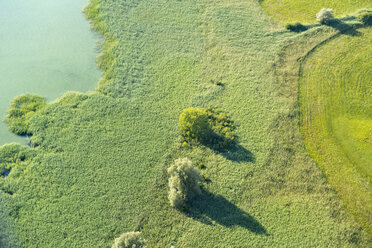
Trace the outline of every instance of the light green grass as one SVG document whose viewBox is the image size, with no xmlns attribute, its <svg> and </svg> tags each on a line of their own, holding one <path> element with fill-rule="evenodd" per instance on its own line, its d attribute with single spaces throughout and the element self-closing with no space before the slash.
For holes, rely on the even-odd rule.
<svg viewBox="0 0 372 248">
<path fill-rule="evenodd" d="M 309 152 L 325 173 L 330 183 L 336 190 L 345 202 L 349 210 L 371 234 L 372 200 L 371 177 L 372 145 L 371 140 L 372 130 L 371 126 L 372 116 L 372 85 L 371 60 L 372 50 L 370 45 L 372 41 L 372 29 L 360 29 L 361 35 L 356 37 L 344 35 L 318 48 L 305 62 L 300 80 L 301 123 L 305 142 Z"/>
<path fill-rule="evenodd" d="M 262 5 L 268 13 L 277 19 L 286 22 L 295 22 L 297 21 L 305 23 L 312 23 L 316 21 L 316 14 L 323 8 L 330 8 L 334 10 L 335 17 L 341 17 L 354 12 L 360 9 L 365 8 L 372 9 L 372 2 L 369 0 L 311 0 L 313 1 L 305 0 L 263 0 Z"/>
<path fill-rule="evenodd" d="M 307 155 L 301 141 L 297 119 L 296 95 L 297 82 L 286 86 L 276 81 L 274 62 L 293 34 L 279 30 L 255 0 L 241 1 L 175 1 L 153 0 L 141 1 L 131 0 L 111 1 L 95 0 L 90 7 L 96 9 L 90 17 L 99 22 L 98 29 L 104 32 L 108 42 L 102 59 L 106 75 L 96 92 L 89 94 L 71 94 L 45 107 L 31 118 L 32 142 L 37 153 L 8 201 L 18 205 L 13 220 L 17 232 L 15 236 L 24 247 L 110 247 L 122 233 L 137 230 L 142 232 L 150 247 L 291 247 L 358 247 L 367 245 L 368 237 L 345 211 L 320 171 Z M 229 114 L 237 127 L 238 145 L 228 152 L 218 152 L 202 146 L 182 148 L 178 133 L 178 118 L 186 107 L 209 107 L 220 108 Z M 211 181 L 204 183 L 204 194 L 193 202 L 186 214 L 171 208 L 167 198 L 168 190 L 165 169 L 177 158 L 186 156 L 196 163 L 202 162 L 207 166 L 201 173 Z M 0 178 L 11 183 L 15 178 Z"/>
</svg>

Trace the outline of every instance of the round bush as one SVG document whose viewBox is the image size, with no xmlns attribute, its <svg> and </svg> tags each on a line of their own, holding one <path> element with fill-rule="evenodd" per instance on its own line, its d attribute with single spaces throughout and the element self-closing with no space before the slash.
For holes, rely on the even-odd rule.
<svg viewBox="0 0 372 248">
<path fill-rule="evenodd" d="M 169 193 L 168 198 L 172 207 L 179 209 L 183 209 L 186 205 L 187 201 L 189 201 L 197 195 L 201 194 L 199 183 L 203 180 L 198 169 L 196 168 L 188 158 L 181 158 L 183 159 L 178 159 L 169 167 L 167 171 L 170 176 L 169 181 Z"/>
<path fill-rule="evenodd" d="M 235 128 L 231 119 L 224 112 L 220 110 L 216 110 L 209 108 L 187 108 L 181 113 L 179 121 L 179 127 L 180 133 L 184 140 L 184 141 L 194 143 L 194 142 L 203 144 L 215 149 L 219 150 L 223 149 L 228 148 L 236 141 L 236 137 L 233 131 Z"/>
<path fill-rule="evenodd" d="M 113 248 L 146 248 L 145 241 L 141 236 L 141 232 L 128 232 L 123 234 L 118 238 L 116 239 L 112 247 Z"/>
<path fill-rule="evenodd" d="M 208 116 L 205 109 L 199 108 L 186 108 L 181 114 L 179 120 L 179 127 L 180 133 L 184 140 L 188 142 L 197 141 L 195 142 L 205 143 L 208 139 L 211 133 L 211 128 L 210 124 L 208 120 Z"/>
<path fill-rule="evenodd" d="M 9 129 L 14 133 L 18 135 L 30 135 L 31 133 L 29 129 L 29 120 L 32 115 L 38 110 L 44 107 L 46 104 L 45 98 L 36 95 L 30 94 L 26 94 L 17 97 L 13 99 L 11 103 L 5 120 L 8 125 Z"/>
<path fill-rule="evenodd" d="M 322 24 L 329 24 L 330 21 L 334 19 L 333 9 L 323 8 L 317 13 L 316 17 L 317 21 Z"/>
</svg>

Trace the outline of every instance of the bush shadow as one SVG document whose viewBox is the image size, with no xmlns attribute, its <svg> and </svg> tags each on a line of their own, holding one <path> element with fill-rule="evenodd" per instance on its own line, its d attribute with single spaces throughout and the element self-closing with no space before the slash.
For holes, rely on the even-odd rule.
<svg viewBox="0 0 372 248">
<path fill-rule="evenodd" d="M 262 235 L 268 235 L 266 229 L 256 220 L 250 215 L 237 207 L 222 196 L 213 194 L 209 192 L 203 192 L 203 195 L 195 198 L 190 204 L 189 211 L 185 212 L 188 216 L 201 222 L 207 225 L 213 225 L 215 222 L 226 227 L 239 226 L 248 230 L 254 233 Z"/>
<path fill-rule="evenodd" d="M 231 142 L 223 137 L 218 135 L 214 133 L 213 136 L 212 142 L 206 142 L 202 144 L 206 146 L 215 152 L 220 154 L 227 159 L 231 161 L 238 162 L 255 162 L 255 158 L 254 154 L 239 144 L 238 139 L 236 136 L 233 142 Z"/>
<path fill-rule="evenodd" d="M 228 149 L 223 151 L 219 151 L 222 156 L 231 161 L 240 162 L 251 162 L 255 163 L 256 160 L 254 154 L 242 146 L 238 144 L 234 144 Z"/>
<path fill-rule="evenodd" d="M 328 23 L 326 25 L 338 30 L 341 33 L 346 35 L 355 36 L 359 36 L 362 34 L 358 31 L 357 30 L 357 25 L 352 25 L 348 24 L 343 21 L 339 19 L 335 19 L 328 21 Z"/>
</svg>

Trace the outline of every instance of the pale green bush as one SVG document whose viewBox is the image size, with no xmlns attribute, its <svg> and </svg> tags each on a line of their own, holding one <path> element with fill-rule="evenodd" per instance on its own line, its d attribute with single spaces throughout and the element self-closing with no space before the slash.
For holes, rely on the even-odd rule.
<svg viewBox="0 0 372 248">
<path fill-rule="evenodd" d="M 128 232 L 123 234 L 118 238 L 116 238 L 112 248 L 145 248 L 146 246 L 145 241 L 141 236 L 141 232 Z"/>
<path fill-rule="evenodd" d="M 171 206 L 176 208 L 181 209 L 185 207 L 187 202 L 196 196 L 201 194 L 199 182 L 203 180 L 198 169 L 196 168 L 188 158 L 181 158 L 183 159 L 178 159 L 169 167 L 167 171 L 170 176 L 169 181 L 169 194 L 168 196 Z"/>
<path fill-rule="evenodd" d="M 334 17 L 333 10 L 328 8 L 323 8 L 317 13 L 316 17 L 317 21 L 322 24 L 329 24 L 330 21 L 334 19 Z"/>
</svg>

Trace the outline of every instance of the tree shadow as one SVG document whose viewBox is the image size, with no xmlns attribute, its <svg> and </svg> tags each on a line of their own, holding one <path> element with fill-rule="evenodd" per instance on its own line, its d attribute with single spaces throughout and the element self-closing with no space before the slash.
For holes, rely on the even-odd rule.
<svg viewBox="0 0 372 248">
<path fill-rule="evenodd" d="M 238 139 L 236 135 L 234 140 L 233 141 L 225 139 L 223 136 L 219 136 L 218 134 L 214 133 L 213 132 L 211 141 L 205 142 L 202 144 L 208 147 L 215 152 L 220 154 L 227 159 L 231 161 L 238 162 L 255 162 L 255 158 L 254 154 L 239 144 Z"/>
<path fill-rule="evenodd" d="M 262 235 L 268 235 L 266 229 L 256 220 L 250 215 L 237 207 L 222 196 L 218 195 L 214 195 L 209 192 L 205 192 L 200 196 L 195 198 L 190 204 L 189 211 L 185 212 L 188 216 L 201 222 L 207 225 L 213 225 L 215 222 L 226 227 L 239 226 L 244 228 L 254 233 Z"/>
<path fill-rule="evenodd" d="M 327 22 L 329 23 L 325 24 L 336 29 L 341 33 L 346 35 L 355 36 L 359 36 L 362 34 L 358 31 L 357 30 L 357 26 L 348 24 L 343 21 L 339 19 L 334 19 Z"/>
<path fill-rule="evenodd" d="M 238 144 L 233 144 L 228 150 L 220 151 L 220 154 L 226 158 L 226 159 L 237 162 L 251 162 L 255 163 L 256 160 L 254 154 L 242 146 Z"/>
</svg>

